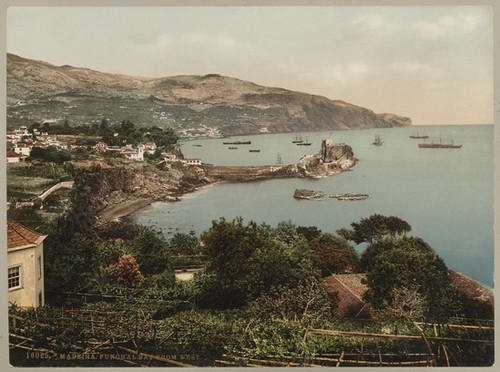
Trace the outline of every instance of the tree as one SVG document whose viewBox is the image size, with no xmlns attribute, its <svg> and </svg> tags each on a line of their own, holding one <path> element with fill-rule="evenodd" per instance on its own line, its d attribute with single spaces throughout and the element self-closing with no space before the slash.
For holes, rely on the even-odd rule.
<svg viewBox="0 0 500 372">
<path fill-rule="evenodd" d="M 392 292 L 392 302 L 390 308 L 391 312 L 398 318 L 403 318 L 415 321 L 421 319 L 424 314 L 424 311 L 426 306 L 425 301 L 421 293 L 419 293 L 419 287 L 416 285 L 411 285 L 408 287 L 402 287 L 394 288 Z"/>
<path fill-rule="evenodd" d="M 137 288 L 141 286 L 144 280 L 144 278 L 139 270 L 139 266 L 133 256 L 129 254 L 125 254 L 120 257 L 117 263 L 111 265 L 107 268 L 107 272 L 111 281 L 116 284 L 123 287 L 131 289 Z"/>
<path fill-rule="evenodd" d="M 246 309 L 247 316 L 253 321 L 261 322 L 272 321 L 278 321 L 285 322 L 299 320 L 311 325 L 323 320 L 329 319 L 332 315 L 332 310 L 336 305 L 333 297 L 328 296 L 322 283 L 317 277 L 313 276 L 302 279 L 304 281 L 293 288 L 285 286 L 274 287 L 250 303 Z"/>
<path fill-rule="evenodd" d="M 389 243 L 376 254 L 374 254 L 366 274 L 366 281 L 369 288 L 366 295 L 367 300 L 377 309 L 384 309 L 394 305 L 394 292 L 401 288 L 418 288 L 417 292 L 426 303 L 424 314 L 428 319 L 439 322 L 451 314 L 457 303 L 454 292 L 451 287 L 451 281 L 448 274 L 448 269 L 444 261 L 426 244 L 422 244 L 422 239 L 402 238 Z"/>
<path fill-rule="evenodd" d="M 173 271 L 170 266 L 167 243 L 156 234 L 156 233 L 149 229 L 144 229 L 131 243 L 131 250 L 134 254 L 136 258 L 142 273 L 149 275 L 160 274 L 166 271 L 173 273 Z"/>
<path fill-rule="evenodd" d="M 313 265 L 321 270 L 321 274 L 325 277 L 332 274 L 353 273 L 358 271 L 359 262 L 359 258 L 357 253 L 353 247 L 349 245 L 347 241 L 341 237 L 328 233 L 322 233 L 318 236 L 309 242 L 311 253 Z"/>
<path fill-rule="evenodd" d="M 171 254 L 178 255 L 196 255 L 201 254 L 201 249 L 200 245 L 199 240 L 196 236 L 194 231 L 191 231 L 190 234 L 185 234 L 177 233 L 170 239 L 169 244 L 169 249 Z"/>
<path fill-rule="evenodd" d="M 306 227 L 304 226 L 300 226 L 298 227 L 297 228 L 297 232 L 300 234 L 304 235 L 305 238 L 310 241 L 317 237 L 321 234 L 321 230 L 319 229 L 315 226 L 310 226 Z"/>
<path fill-rule="evenodd" d="M 253 221 L 244 226 L 242 218 L 237 218 L 229 222 L 222 218 L 218 221 L 213 221 L 211 228 L 202 234 L 201 239 L 203 253 L 208 256 L 208 263 L 203 273 L 195 278 L 200 288 L 201 295 L 199 301 L 205 306 L 221 308 L 241 307 L 259 296 L 270 288 L 277 285 L 296 286 L 311 267 L 304 255 L 306 249 L 303 244 L 283 241 L 273 228 L 264 224 L 258 225 Z"/>
<path fill-rule="evenodd" d="M 80 290 L 91 290 L 100 281 L 99 274 L 97 243 L 93 236 L 78 234 L 74 235 L 71 239 L 67 240 L 55 229 L 48 232 L 48 236 L 44 243 L 45 282 L 46 290 L 48 294 L 47 298 L 50 300 L 52 293 L 62 292 L 66 291 L 71 292 L 76 292 Z"/>
<path fill-rule="evenodd" d="M 69 151 L 65 150 L 59 150 L 54 146 L 50 146 L 46 148 L 35 147 L 31 150 L 30 155 L 28 159 L 31 160 L 35 159 L 42 160 L 48 162 L 56 163 L 61 164 L 67 161 L 71 160 L 71 155 Z"/>
<path fill-rule="evenodd" d="M 389 237 L 404 236 L 407 232 L 411 231 L 411 226 L 405 221 L 397 217 L 391 216 L 387 217 L 379 214 L 374 214 L 368 218 L 364 218 L 357 222 L 351 222 L 352 230 L 346 229 L 341 229 L 337 232 L 347 239 L 353 241 L 357 244 L 366 243 L 371 243 Z"/>
</svg>

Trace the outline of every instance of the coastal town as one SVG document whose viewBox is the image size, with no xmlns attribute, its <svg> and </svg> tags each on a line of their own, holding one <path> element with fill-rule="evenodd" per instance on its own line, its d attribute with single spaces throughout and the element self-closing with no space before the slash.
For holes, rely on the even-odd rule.
<svg viewBox="0 0 500 372">
<path fill-rule="evenodd" d="M 21 366 L 39 365 L 40 361 L 23 356 L 25 348 L 36 355 L 45 355 L 47 366 L 91 366 L 144 365 L 134 355 L 139 351 L 144 359 L 156 366 L 247 366 L 246 358 L 251 358 L 260 366 L 293 363 L 304 366 L 360 365 L 446 365 L 451 362 L 435 351 L 413 342 L 424 337 L 441 351 L 446 342 L 481 342 L 487 349 L 477 351 L 479 360 L 487 360 L 493 328 L 490 321 L 494 299 L 491 289 L 466 275 L 437 265 L 433 272 L 446 287 L 438 302 L 429 287 L 423 292 L 411 285 L 398 294 L 390 308 L 378 300 L 384 296 L 381 287 L 374 275 L 384 262 L 366 264 L 379 244 L 389 244 L 402 257 L 410 251 L 419 256 L 414 275 L 425 286 L 429 285 L 427 276 L 419 276 L 426 267 L 434 267 L 436 256 L 420 239 L 405 236 L 412 226 L 397 217 L 374 215 L 351 224 L 352 229 L 340 229 L 336 235 L 322 232 L 314 227 L 290 225 L 273 228 L 243 223 L 242 219 L 214 221 L 212 228 L 200 236 L 158 231 L 135 224 L 128 216 L 155 201 L 178 201 L 180 196 L 219 181 L 237 182 L 281 178 L 316 178 L 333 176 L 352 169 L 357 161 L 350 145 L 324 138 L 316 154 L 305 155 L 292 164 L 274 164 L 266 166 L 222 166 L 207 164 L 198 158 L 184 158 L 176 135 L 158 128 L 136 128 L 129 120 L 111 129 L 103 121 L 100 135 L 56 133 L 69 129 L 56 125 L 45 125 L 46 131 L 22 126 L 8 132 L 8 272 L 12 357 Z M 183 316 L 191 317 L 189 323 L 203 325 L 197 317 L 209 309 L 225 309 L 209 321 L 225 329 L 227 323 L 236 329 L 242 320 L 246 321 L 246 311 L 257 311 L 267 301 L 298 307 L 302 317 L 297 323 L 286 317 L 279 321 L 299 329 L 300 339 L 307 339 L 315 354 L 302 360 L 294 347 L 279 346 L 291 352 L 288 362 L 270 351 L 262 355 L 255 351 L 255 342 L 228 332 L 229 337 L 217 340 L 211 336 L 210 344 L 181 346 L 179 337 L 163 346 L 148 346 L 158 337 L 164 340 L 164 333 L 153 336 L 147 323 L 155 327 L 170 321 L 182 332 L 193 332 L 181 325 Z M 288 262 L 284 274 L 273 274 L 273 270 L 260 273 L 268 281 L 298 280 L 297 288 L 282 291 L 298 291 L 295 305 L 269 295 L 238 269 L 235 277 L 224 269 L 226 264 L 256 273 L 268 258 L 259 256 L 257 267 L 247 258 L 234 262 L 237 257 L 253 257 L 260 251 L 259 244 L 267 246 L 281 263 L 288 261 L 280 255 L 289 250 L 304 249 L 314 270 L 301 268 L 299 261 Z M 99 323 L 101 311 L 121 317 L 115 330 L 94 322 L 88 338 L 72 339 L 69 355 L 56 340 L 41 344 L 29 329 L 40 327 L 38 318 L 31 318 L 25 309 L 38 309 L 45 323 L 54 324 L 53 334 L 60 335 L 61 317 L 68 318 L 69 314 L 50 310 L 55 306 L 73 307 L 72 321 L 65 327 L 81 327 L 80 320 L 86 311 Z M 405 331 L 399 335 L 412 345 L 388 344 L 377 360 L 327 353 L 332 346 L 324 337 L 357 337 L 394 338 L 394 325 Z M 108 308 L 128 298 L 135 298 L 141 305 L 128 305 L 130 311 L 148 314 L 145 319 L 132 322 L 146 332 L 130 339 L 129 319 Z M 429 333 L 451 315 L 448 300 L 467 317 L 466 334 L 459 329 L 436 335 Z M 231 283 L 238 283 L 237 277 L 245 278 L 241 289 L 233 284 L 223 290 L 203 281 L 208 273 Z M 293 198 L 316 200 L 324 197 L 323 193 L 297 188 Z M 249 346 L 248 352 L 236 349 L 229 354 L 221 351 L 236 340 Z M 339 200 L 365 200 L 368 194 L 330 194 Z M 219 244 L 223 244 L 232 254 L 212 268 L 218 258 Z M 360 256 L 348 242 L 373 246 Z M 242 312 L 228 322 L 222 320 L 232 308 Z M 385 310 L 393 314 L 386 324 L 378 319 Z M 380 350 L 381 343 L 362 343 L 366 348 Z M 410 324 L 425 316 L 429 321 L 412 328 Z M 243 288 L 254 296 L 251 301 L 239 295 Z M 241 238 L 257 233 L 249 247 Z M 338 331 L 344 322 L 353 322 L 345 331 Z M 104 345 L 113 337 L 112 349 L 94 344 Z M 86 270 L 77 269 L 79 262 L 85 262 Z M 221 140 L 221 149 L 233 141 Z M 372 332 L 367 331 L 360 322 L 370 325 Z M 265 238 L 290 234 L 287 238 Z M 270 321 L 260 315 L 262 325 Z M 194 282 L 201 286 L 201 292 L 193 287 Z M 465 358 L 458 363 L 469 363 Z"/>
<path fill-rule="evenodd" d="M 33 149 L 37 149 L 46 148 L 51 146 L 59 150 L 72 150 L 83 149 L 87 150 L 91 149 L 100 154 L 116 154 L 122 156 L 124 159 L 143 162 L 145 154 L 153 156 L 157 150 L 157 145 L 153 142 L 140 143 L 135 147 L 131 144 L 126 144 L 122 146 L 112 146 L 103 141 L 99 141 L 93 145 L 79 144 L 80 137 L 73 135 L 63 135 L 51 134 L 35 129 L 30 132 L 25 125 L 11 131 L 7 132 L 6 137 L 9 149 L 7 151 L 7 163 L 13 163 L 22 162 L 29 158 Z M 166 164 L 177 161 L 183 164 L 192 165 L 201 165 L 201 159 L 186 159 L 175 155 L 177 154 L 166 152 L 161 152 L 160 154 Z M 112 135 L 116 137 L 120 134 L 116 132 Z"/>
</svg>

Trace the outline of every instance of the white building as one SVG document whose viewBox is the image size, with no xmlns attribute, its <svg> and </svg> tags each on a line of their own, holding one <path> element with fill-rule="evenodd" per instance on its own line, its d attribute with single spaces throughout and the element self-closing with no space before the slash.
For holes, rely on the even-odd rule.
<svg viewBox="0 0 500 372">
<path fill-rule="evenodd" d="M 10 304 L 14 304 L 21 307 L 37 307 L 44 306 L 45 302 L 44 283 L 44 272 L 43 241 L 46 237 L 8 218 L 7 225 L 7 248 L 8 270 L 8 300 Z"/>
<path fill-rule="evenodd" d="M 136 149 L 132 149 L 132 145 L 127 145 L 121 149 L 121 154 L 126 158 L 130 160 L 139 161 L 143 161 L 144 159 L 144 147 L 142 144 L 138 145 Z"/>
<path fill-rule="evenodd" d="M 30 156 L 31 148 L 31 146 L 30 146 L 25 143 L 20 142 L 22 143 L 16 143 L 14 150 L 17 153 L 27 157 Z"/>
<path fill-rule="evenodd" d="M 179 160 L 182 161 L 180 162 L 186 165 L 201 165 L 201 159 L 197 158 L 193 158 L 191 159 L 183 159 Z"/>
</svg>

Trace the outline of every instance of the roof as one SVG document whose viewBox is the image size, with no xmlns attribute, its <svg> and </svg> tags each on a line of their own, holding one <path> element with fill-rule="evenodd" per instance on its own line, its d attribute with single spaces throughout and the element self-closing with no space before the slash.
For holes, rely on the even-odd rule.
<svg viewBox="0 0 500 372">
<path fill-rule="evenodd" d="M 331 280 L 336 280 L 347 289 L 356 297 L 361 300 L 363 296 L 368 289 L 367 285 L 362 283 L 362 279 L 366 278 L 366 274 L 358 273 L 360 274 L 338 274 L 330 276 Z"/>
<path fill-rule="evenodd" d="M 364 318 L 371 318 L 371 306 L 363 300 L 363 295 L 368 289 L 367 285 L 362 282 L 365 277 L 365 274 L 334 274 L 324 279 L 324 285 L 327 293 L 338 296 L 338 305 L 336 311 L 337 315 L 341 317 Z"/>
<path fill-rule="evenodd" d="M 41 243 L 46 237 L 46 235 L 39 234 L 39 233 L 26 227 L 15 221 L 8 219 L 7 222 L 7 247 L 8 251 L 13 250 L 17 248 L 23 248 L 28 247 L 35 246 Z"/>
<path fill-rule="evenodd" d="M 22 155 L 14 151 L 7 151 L 7 158 L 10 158 L 21 157 Z"/>
<path fill-rule="evenodd" d="M 452 283 L 453 287 L 464 293 L 467 297 L 487 303 L 494 304 L 494 296 L 492 288 L 468 276 L 463 273 L 459 272 L 450 271 L 449 275 Z"/>
<path fill-rule="evenodd" d="M 369 309 L 363 309 L 359 305 L 366 304 L 362 297 L 368 289 L 368 286 L 362 282 L 366 277 L 365 273 L 357 274 L 334 274 L 324 279 L 324 285 L 327 292 L 332 294 L 336 293 L 339 298 L 339 307 L 337 311 L 338 315 L 342 316 L 357 317 L 363 311 L 369 311 Z M 494 302 L 494 294 L 492 288 L 462 273 L 449 270 L 449 274 L 452 286 L 456 289 L 464 293 L 467 297 L 493 306 Z"/>
</svg>

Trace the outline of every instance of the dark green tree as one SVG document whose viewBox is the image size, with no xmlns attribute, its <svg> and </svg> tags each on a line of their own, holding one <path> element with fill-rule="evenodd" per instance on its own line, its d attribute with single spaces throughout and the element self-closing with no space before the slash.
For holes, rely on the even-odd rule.
<svg viewBox="0 0 500 372">
<path fill-rule="evenodd" d="M 167 243 L 154 232 L 149 229 L 144 229 L 130 244 L 130 250 L 135 257 L 139 266 L 141 273 L 145 275 L 146 279 L 145 284 L 155 285 L 167 287 L 173 285 L 175 281 L 174 273 L 171 266 Z"/>
<path fill-rule="evenodd" d="M 359 260 L 359 256 L 355 250 L 344 238 L 328 233 L 321 233 L 321 234 L 309 242 L 311 250 L 311 254 L 313 265 L 321 270 L 321 274 L 325 277 L 332 274 L 353 273 L 358 272 Z"/>
<path fill-rule="evenodd" d="M 366 243 L 371 243 L 389 237 L 404 236 L 407 232 L 411 231 L 411 226 L 405 221 L 397 217 L 375 214 L 369 217 L 361 219 L 360 221 L 351 223 L 352 229 L 339 229 L 338 234 L 349 240 L 351 240 L 357 244 Z"/>
<path fill-rule="evenodd" d="M 304 235 L 305 238 L 310 241 L 316 238 L 321 234 L 321 230 L 319 229 L 315 226 L 301 226 L 297 227 L 297 232 L 300 234 Z"/>
<path fill-rule="evenodd" d="M 208 262 L 204 272 L 196 278 L 198 284 L 201 288 L 199 301 L 206 306 L 222 308 L 240 307 L 259 296 L 270 288 L 279 285 L 296 286 L 304 275 L 308 275 L 306 267 L 310 270 L 304 255 L 304 245 L 284 242 L 269 225 L 257 225 L 254 221 L 245 226 L 241 217 L 230 221 L 222 219 L 212 222 L 212 227 L 201 235 L 202 251 L 208 258 Z"/>
<path fill-rule="evenodd" d="M 169 244 L 169 249 L 172 255 L 196 255 L 201 254 L 201 248 L 199 240 L 194 231 L 191 231 L 190 234 L 177 233 L 170 239 Z"/>
<path fill-rule="evenodd" d="M 455 292 L 452 288 L 446 264 L 427 244 L 420 239 L 414 238 L 402 238 L 382 245 L 377 245 L 378 252 L 370 252 L 370 259 L 366 261 L 367 268 L 366 281 L 369 289 L 366 295 L 371 304 L 377 309 L 384 309 L 390 307 L 394 299 L 394 291 L 403 288 L 416 288 L 425 302 L 424 314 L 427 319 L 438 322 L 443 321 L 457 310 L 458 304 Z"/>
</svg>

